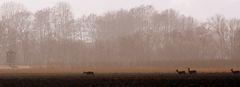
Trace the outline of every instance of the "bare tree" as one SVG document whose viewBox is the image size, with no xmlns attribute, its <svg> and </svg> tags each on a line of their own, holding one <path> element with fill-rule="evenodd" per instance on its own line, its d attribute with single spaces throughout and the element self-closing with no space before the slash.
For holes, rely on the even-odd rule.
<svg viewBox="0 0 240 87">
<path fill-rule="evenodd" d="M 19 53 L 23 55 L 19 55 L 19 59 L 20 58 L 22 57 L 25 62 L 28 60 L 29 60 L 27 56 L 28 56 L 28 50 L 29 52 L 27 45 L 29 45 L 27 40 L 29 39 L 28 35 L 30 23 L 30 14 L 23 5 L 18 3 L 12 2 L 6 2 L 8 3 L 4 3 L 1 8 L 3 12 L 2 19 L 3 25 L 7 32 L 6 39 L 7 37 L 6 45 L 9 51 L 10 50 L 19 51 L 16 53 Z"/>
<path fill-rule="evenodd" d="M 35 13 L 34 16 L 34 20 L 33 27 L 35 31 L 37 31 L 37 34 L 36 32 L 35 37 L 37 38 L 37 41 L 35 42 L 39 43 L 38 48 L 35 52 L 37 52 L 39 57 L 40 58 L 36 59 L 34 60 L 38 60 L 38 64 L 40 64 L 46 67 L 50 63 L 49 58 L 50 60 L 51 56 L 50 54 L 52 53 L 51 51 L 53 43 L 51 43 L 53 39 L 53 31 L 51 25 L 51 15 L 52 11 L 51 8 L 46 8 L 41 10 L 40 10 Z"/>
<path fill-rule="evenodd" d="M 6 2 L 1 7 L 0 30 L 0 58 L 5 57 L 5 52 L 12 50 L 17 52 L 17 63 L 47 67 L 48 66 L 81 66 L 85 65 L 87 66 L 100 65 L 105 66 L 110 65 L 114 66 L 121 65 L 125 66 L 148 65 L 157 65 L 160 61 L 165 60 L 171 61 L 186 60 L 218 59 L 228 59 L 232 58 L 236 59 L 239 57 L 240 47 L 240 24 L 239 19 L 226 19 L 222 16 L 217 15 L 209 19 L 208 22 L 201 22 L 192 17 L 183 15 L 172 9 L 168 9 L 161 12 L 157 11 L 151 6 L 144 6 L 144 5 L 127 10 L 123 9 L 115 11 L 110 11 L 102 15 L 98 15 L 92 14 L 80 17 L 75 19 L 68 3 L 61 2 L 52 7 L 45 8 L 33 13 L 29 11 L 21 4 L 13 2 Z"/>
<path fill-rule="evenodd" d="M 218 58 L 223 59 L 228 58 L 227 53 L 228 49 L 227 46 L 228 32 L 227 34 L 228 30 L 226 23 L 226 20 L 223 16 L 217 15 L 213 17 L 209 20 L 209 24 L 211 25 L 211 29 L 215 31 L 216 32 L 212 34 L 216 36 L 215 37 L 219 42 L 219 47 L 218 47 L 219 49 Z"/>
<path fill-rule="evenodd" d="M 239 38 L 240 24 L 240 20 L 238 19 L 232 19 L 228 22 L 229 32 L 229 38 L 230 42 L 229 40 L 230 53 L 230 57 L 235 59 L 239 57 L 239 52 L 238 54 L 239 50 Z"/>
</svg>

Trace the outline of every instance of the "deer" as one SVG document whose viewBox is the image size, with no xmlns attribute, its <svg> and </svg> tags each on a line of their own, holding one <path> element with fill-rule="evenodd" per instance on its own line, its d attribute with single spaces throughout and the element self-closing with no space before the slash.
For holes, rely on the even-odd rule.
<svg viewBox="0 0 240 87">
<path fill-rule="evenodd" d="M 191 74 L 197 74 L 197 71 L 195 70 L 191 70 L 189 67 L 188 69 L 188 73 Z"/>
<path fill-rule="evenodd" d="M 84 75 L 93 76 L 95 76 L 94 72 L 90 71 L 86 72 L 83 72 Z"/>
<path fill-rule="evenodd" d="M 187 73 L 184 71 L 179 71 L 177 68 L 176 70 L 177 74 L 182 75 L 183 75 Z"/>
<path fill-rule="evenodd" d="M 231 69 L 231 72 L 234 74 L 239 74 L 240 72 L 240 71 L 238 71 Z"/>
</svg>

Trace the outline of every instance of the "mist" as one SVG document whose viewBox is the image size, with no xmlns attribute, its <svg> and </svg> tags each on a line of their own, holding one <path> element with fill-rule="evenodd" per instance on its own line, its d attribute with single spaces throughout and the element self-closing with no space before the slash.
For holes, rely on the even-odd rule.
<svg viewBox="0 0 240 87">
<path fill-rule="evenodd" d="M 234 18 L 227 18 L 223 15 L 215 15 L 208 17 L 206 21 L 198 20 L 199 18 L 192 17 L 184 14 L 174 9 L 167 9 L 160 11 L 151 5 L 141 5 L 127 9 L 112 10 L 100 15 L 96 14 L 90 14 L 82 16 L 78 18 L 75 17 L 70 4 L 65 2 L 60 2 L 55 5 L 40 9 L 34 12 L 30 11 L 23 4 L 12 1 L 1 4 L 0 33 L 0 65 L 5 66 L 28 66 L 37 68 L 41 67 L 45 68 L 50 67 L 149 67 L 202 67 L 200 68 L 217 67 L 239 67 L 240 49 L 240 19 L 236 17 Z M 13 54 L 8 54 L 9 52 L 13 52 Z"/>
</svg>

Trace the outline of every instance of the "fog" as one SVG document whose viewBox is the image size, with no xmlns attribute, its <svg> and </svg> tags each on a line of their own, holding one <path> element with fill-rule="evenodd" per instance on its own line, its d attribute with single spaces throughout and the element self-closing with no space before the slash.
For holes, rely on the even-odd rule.
<svg viewBox="0 0 240 87">
<path fill-rule="evenodd" d="M 95 13 L 83 15 L 78 17 L 76 13 L 73 13 L 79 11 L 71 6 L 72 1 L 60 2 L 55 2 L 57 3 L 40 9 L 30 10 L 31 8 L 25 6 L 24 2 L 28 0 L 18 1 L 9 1 L 5 1 L 1 6 L 0 31 L 0 64 L 3 66 L 15 66 L 43 68 L 50 67 L 133 67 L 144 67 L 148 68 L 153 67 L 174 67 L 179 68 L 190 67 L 207 68 L 212 67 L 214 68 L 239 67 L 240 49 L 240 21 L 237 10 L 236 8 L 232 9 L 236 14 L 226 12 L 222 15 L 217 14 L 210 16 L 204 21 L 201 20 L 204 15 L 197 17 L 188 16 L 190 13 L 183 11 L 174 9 L 164 9 L 160 11 L 158 6 L 150 5 L 140 5 L 119 9 L 109 10 L 101 14 Z M 180 2 L 176 1 L 173 3 L 183 3 L 191 7 L 191 3 L 184 0 L 186 2 Z M 229 14 L 237 16 L 231 18 Z M 206 10 L 206 12 L 200 14 L 204 14 L 209 11 Z M 194 11 L 190 10 L 189 11 L 194 13 Z M 177 4 L 173 6 L 179 6 Z"/>
</svg>

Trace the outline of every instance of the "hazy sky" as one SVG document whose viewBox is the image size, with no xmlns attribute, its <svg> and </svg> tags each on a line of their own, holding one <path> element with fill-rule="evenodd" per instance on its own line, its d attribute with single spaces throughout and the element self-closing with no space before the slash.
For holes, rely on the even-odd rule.
<svg viewBox="0 0 240 87">
<path fill-rule="evenodd" d="M 100 14 L 104 13 L 110 10 L 115 10 L 120 9 L 122 8 L 127 9 L 141 5 L 153 5 L 157 10 L 161 11 L 168 8 L 172 8 L 177 10 L 179 12 L 186 15 L 190 15 L 199 19 L 204 19 L 208 17 L 212 16 L 216 14 L 220 14 L 226 16 L 227 18 L 236 17 L 240 17 L 240 0 L 0 0 L 0 4 L 1 4 L 7 1 L 14 1 L 19 2 L 23 4 L 30 10 L 34 12 L 39 9 L 47 7 L 51 7 L 60 1 L 64 1 L 70 3 L 72 7 L 75 17 L 79 17 L 85 14 L 93 13 Z"/>
</svg>

